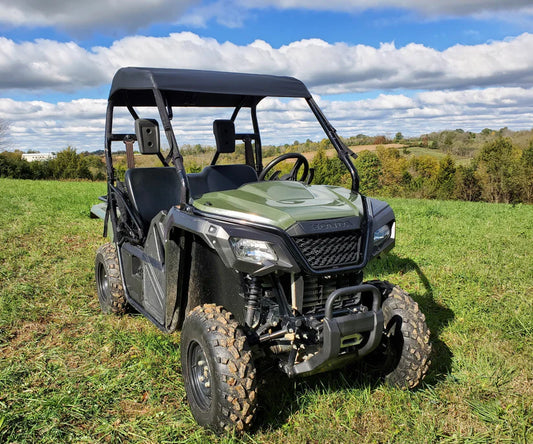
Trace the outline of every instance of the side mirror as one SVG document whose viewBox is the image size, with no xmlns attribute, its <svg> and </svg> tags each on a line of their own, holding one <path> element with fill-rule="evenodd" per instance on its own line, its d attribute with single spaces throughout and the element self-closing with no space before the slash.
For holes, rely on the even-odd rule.
<svg viewBox="0 0 533 444">
<path fill-rule="evenodd" d="M 139 151 L 143 154 L 157 154 L 160 150 L 160 139 L 159 126 L 157 120 L 153 119 L 137 119 L 135 122 L 135 131 L 138 143 Z"/>
</svg>

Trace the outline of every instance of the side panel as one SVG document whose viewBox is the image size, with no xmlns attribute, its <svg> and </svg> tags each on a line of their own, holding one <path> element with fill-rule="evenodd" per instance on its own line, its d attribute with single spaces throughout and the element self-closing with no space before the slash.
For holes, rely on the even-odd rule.
<svg viewBox="0 0 533 444">
<path fill-rule="evenodd" d="M 142 263 L 141 259 L 129 250 L 122 248 L 121 253 L 123 268 L 123 275 L 128 292 L 129 297 L 138 303 L 142 305 L 143 301 L 143 276 Z"/>
<path fill-rule="evenodd" d="M 149 229 L 144 247 L 124 242 L 120 248 L 122 270 L 129 298 L 136 309 L 147 315 L 159 328 L 164 329 L 166 303 L 165 254 L 163 240 L 163 229 L 162 222 L 165 216 L 162 211 L 153 219 Z"/>
<path fill-rule="evenodd" d="M 163 230 L 161 221 L 164 217 L 164 213 L 159 213 L 152 221 L 146 240 L 144 249 L 145 257 L 143 263 L 143 305 L 146 311 L 160 324 L 164 324 L 165 318 L 165 310 L 166 306 L 165 301 L 166 292 L 165 269 L 165 253 L 162 238 L 162 234 Z"/>
<path fill-rule="evenodd" d="M 199 305 L 207 303 L 214 303 L 218 305 L 222 305 L 234 315 L 236 319 L 240 324 L 244 324 L 244 286 L 242 274 L 226 267 L 216 252 L 208 248 L 202 241 L 195 239 L 192 244 L 191 257 L 191 264 L 188 299 L 187 308 L 187 312 Z"/>
</svg>

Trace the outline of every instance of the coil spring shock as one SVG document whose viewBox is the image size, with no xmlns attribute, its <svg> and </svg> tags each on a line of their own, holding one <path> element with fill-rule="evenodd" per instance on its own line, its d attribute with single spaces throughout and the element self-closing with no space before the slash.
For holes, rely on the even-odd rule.
<svg viewBox="0 0 533 444">
<path fill-rule="evenodd" d="M 257 316 L 257 320 L 255 320 L 256 314 L 260 308 L 261 286 L 257 277 L 253 276 L 247 275 L 247 286 L 246 303 L 245 307 L 246 309 L 246 313 L 245 322 L 249 327 L 254 328 L 259 320 L 259 316 Z"/>
</svg>

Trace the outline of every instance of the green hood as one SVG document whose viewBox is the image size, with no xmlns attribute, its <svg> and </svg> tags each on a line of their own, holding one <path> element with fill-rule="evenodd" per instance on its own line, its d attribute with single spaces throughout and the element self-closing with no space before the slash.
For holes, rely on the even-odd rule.
<svg viewBox="0 0 533 444">
<path fill-rule="evenodd" d="M 306 185 L 299 182 L 285 181 L 267 181 L 247 184 L 235 190 L 206 193 L 200 198 L 194 201 L 194 207 L 205 212 L 275 226 L 285 230 L 299 221 L 330 219 L 361 215 L 363 211 L 360 195 L 352 193 L 345 188 L 321 185 Z"/>
</svg>

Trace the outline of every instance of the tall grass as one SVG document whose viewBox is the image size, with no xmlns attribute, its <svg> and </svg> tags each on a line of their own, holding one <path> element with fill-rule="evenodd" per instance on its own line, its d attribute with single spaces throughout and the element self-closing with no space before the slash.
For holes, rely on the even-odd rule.
<svg viewBox="0 0 533 444">
<path fill-rule="evenodd" d="M 524 443 L 533 441 L 533 317 L 531 313 L 533 286 L 533 206 L 390 199 L 397 216 L 397 247 L 390 255 L 369 265 L 368 278 L 388 279 L 407 289 L 419 303 L 431 328 L 434 351 L 432 368 L 422 387 L 411 393 L 376 384 L 354 369 L 292 381 L 275 372 L 265 383 L 257 424 L 252 433 L 241 438 L 213 436 L 196 425 L 186 405 L 179 358 L 179 334 L 164 335 L 141 316 L 114 317 L 101 315 L 94 288 L 93 263 L 95 250 L 101 243 L 102 222 L 88 218 L 89 208 L 106 189 L 103 183 L 37 182 L 0 179 L 0 215 L 0 442 L 246 442 L 291 443 L 364 442 L 501 442 Z"/>
</svg>

